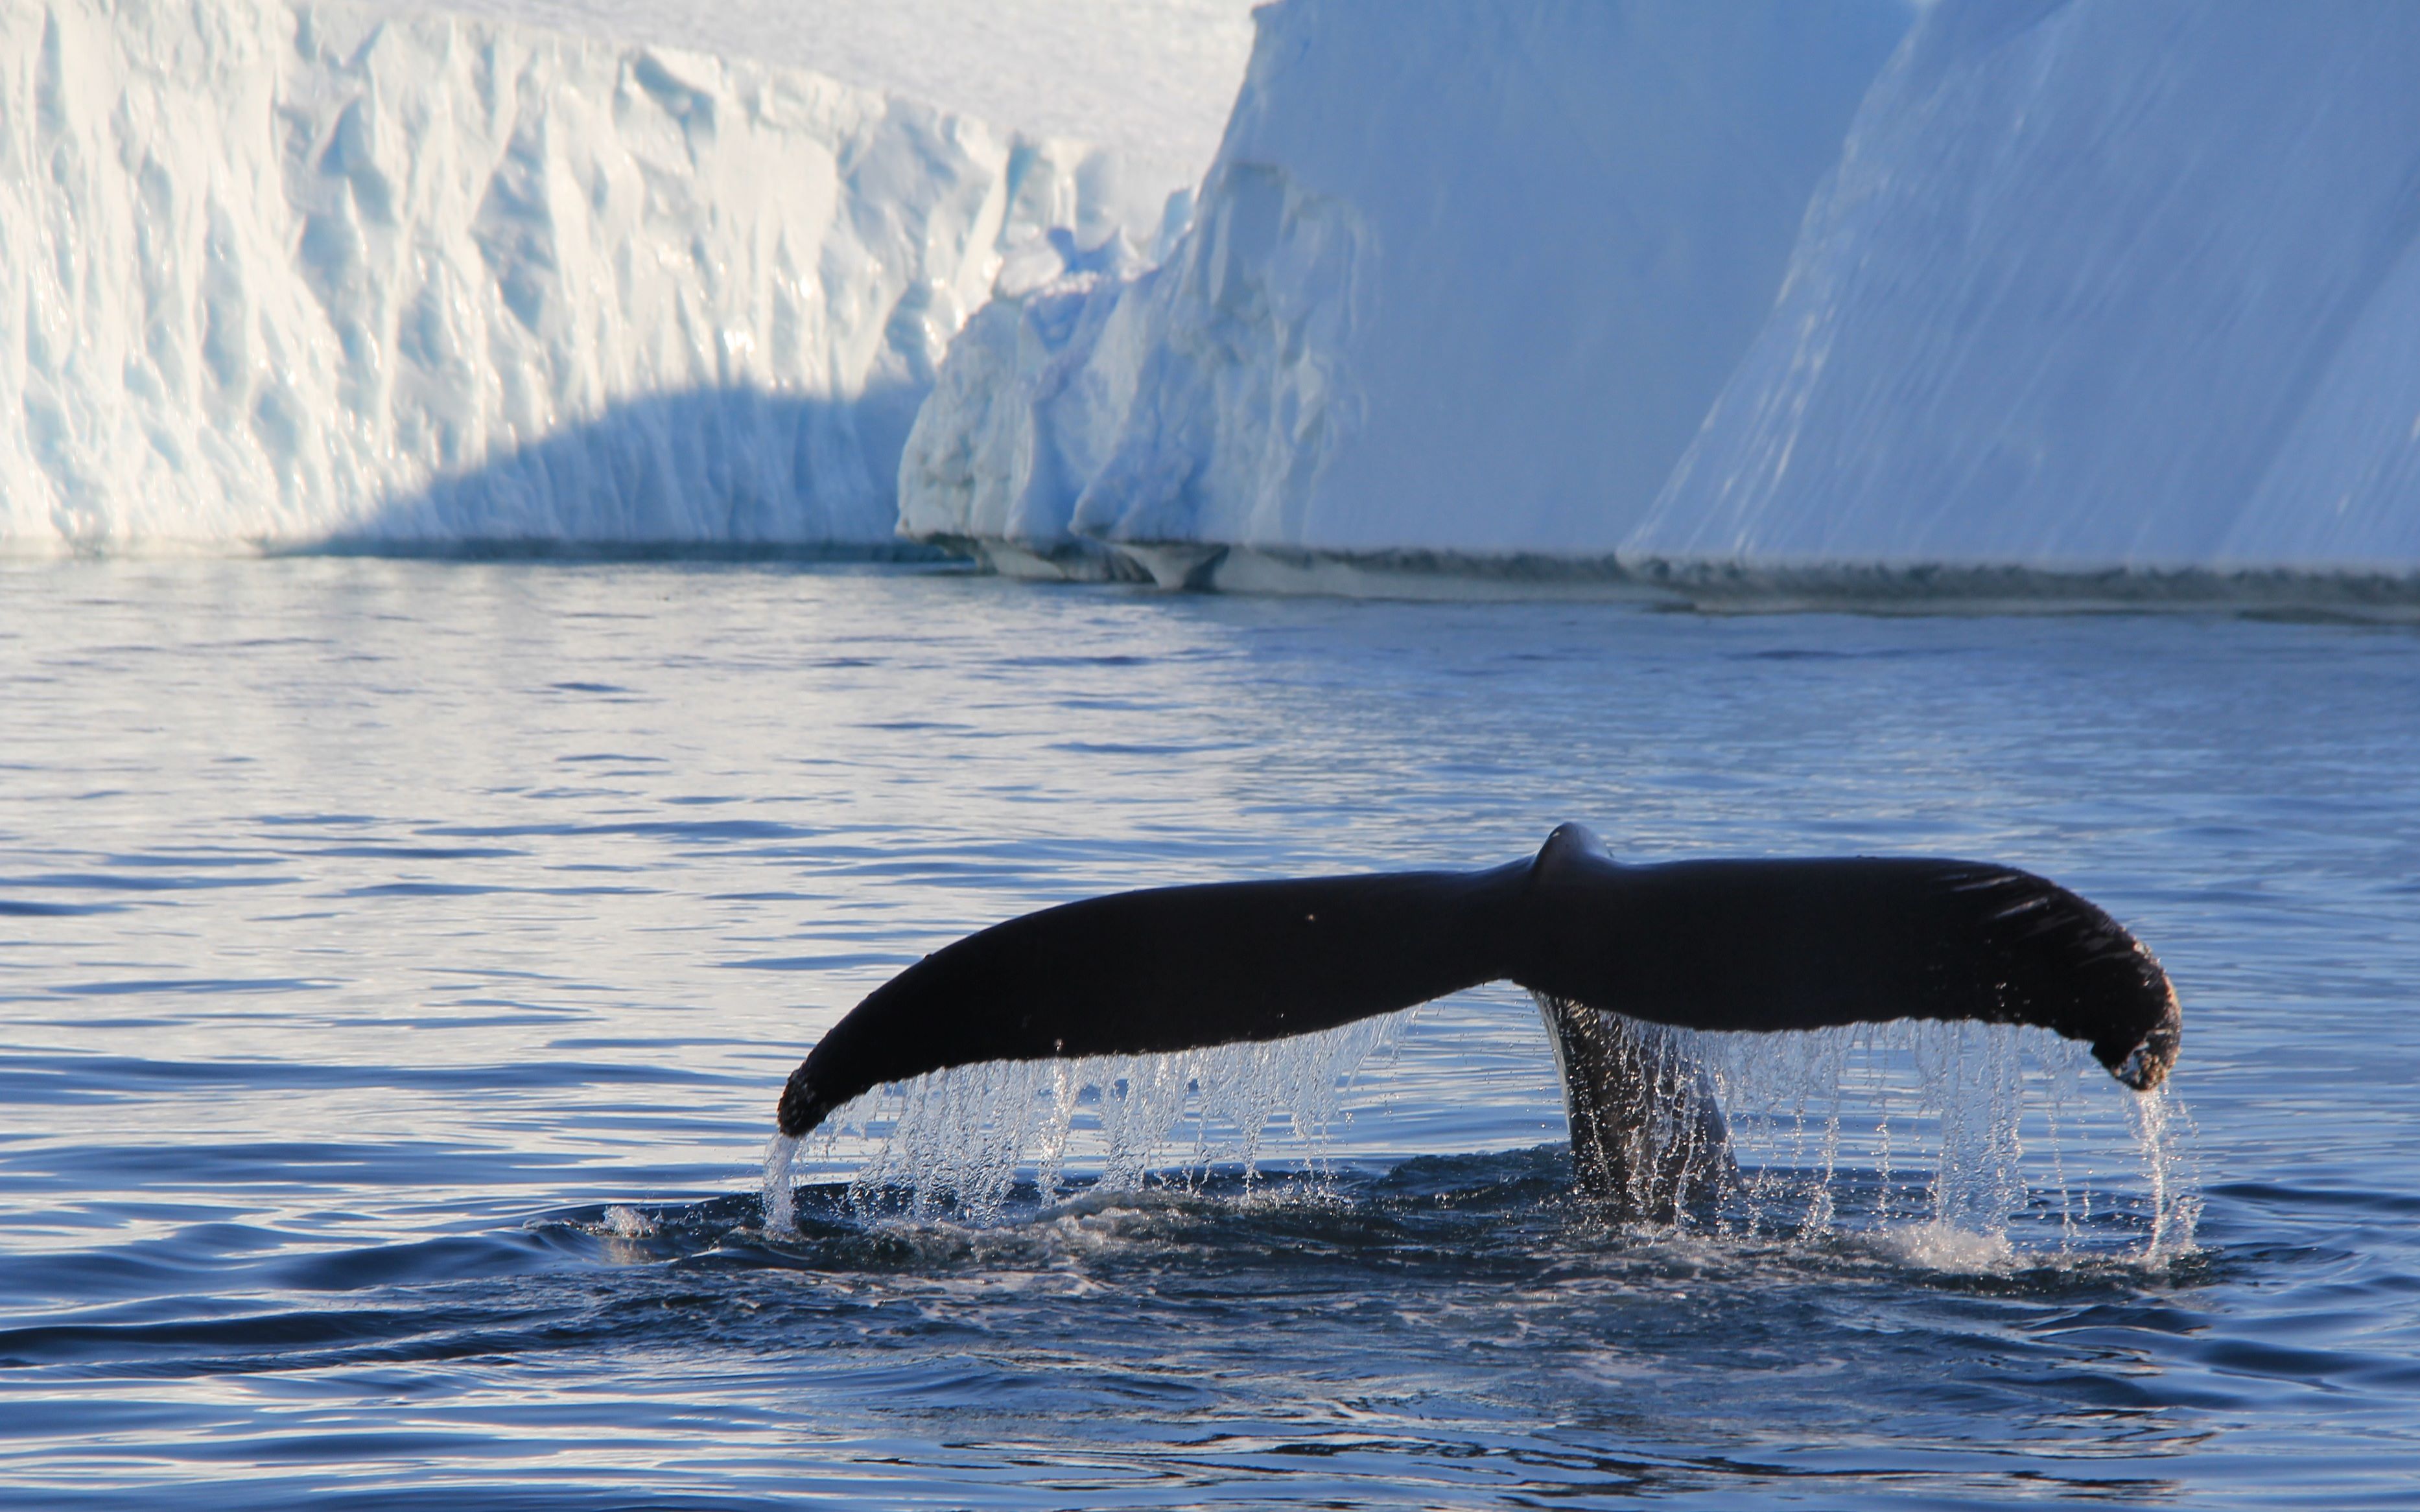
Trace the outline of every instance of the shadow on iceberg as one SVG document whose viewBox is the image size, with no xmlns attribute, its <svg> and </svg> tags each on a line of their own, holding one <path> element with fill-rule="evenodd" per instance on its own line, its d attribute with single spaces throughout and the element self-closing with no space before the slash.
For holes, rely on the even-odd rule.
<svg viewBox="0 0 2420 1512">
<path fill-rule="evenodd" d="M 844 400 L 746 387 L 693 390 L 625 401 L 594 418 L 491 454 L 484 464 L 378 503 L 353 521 L 321 533 L 261 543 L 272 553 L 452 557 L 660 558 L 939 561 L 945 553 L 895 536 L 897 458 L 924 392 L 922 385 L 897 382 Z"/>
</svg>

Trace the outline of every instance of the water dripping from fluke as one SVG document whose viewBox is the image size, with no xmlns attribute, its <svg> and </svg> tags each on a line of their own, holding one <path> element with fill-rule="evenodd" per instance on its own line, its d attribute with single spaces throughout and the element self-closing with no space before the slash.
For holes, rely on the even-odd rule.
<svg viewBox="0 0 2420 1512">
<path fill-rule="evenodd" d="M 2191 1252 L 2199 1202 L 2180 1099 L 2169 1086 L 2133 1093 L 2105 1076 L 2081 1045 L 2037 1029 L 2002 1025 L 1896 1021 L 1776 1035 L 1668 1030 L 1663 1054 L 1693 1068 L 1722 1110 L 1734 1168 L 1716 1199 L 1682 1217 L 1713 1233 L 1841 1244 L 1921 1268 L 1971 1273 L 2115 1261 L 2155 1269 Z M 1689 1134 L 1694 1126 L 1683 1120 L 1664 1125 Z"/>
<path fill-rule="evenodd" d="M 997 1223 L 1022 1168 L 1047 1204 L 1067 1168 L 1069 1137 L 1088 1126 L 1105 1142 L 1099 1187 L 1134 1187 L 1188 1119 L 1200 1170 L 1218 1128 L 1249 1180 L 1273 1121 L 1312 1136 L 1334 1114 L 1339 1075 L 1367 1054 L 1366 1026 L 1453 992 L 1510 980 L 1537 999 L 1557 1052 L 1579 1196 L 1608 1222 L 1764 1233 L 1782 1221 L 1807 1238 L 1916 1216 L 1947 1230 L 2000 1235 L 2036 1211 L 2055 1212 L 2062 1243 L 2094 1233 L 2090 1194 L 2074 1196 L 2060 1140 L 2025 1125 L 2026 1080 L 2073 1081 L 2086 1048 L 2120 1088 L 2148 1093 L 2169 1074 L 2181 1037 L 2180 1000 L 2153 953 L 2102 908 L 2048 879 L 2004 865 L 1939 857 L 1750 858 L 1623 865 L 1583 825 L 1562 824 L 1532 857 L 1478 871 L 1371 873 L 1139 889 L 1066 903 L 1001 922 L 936 950 L 878 987 L 828 1032 L 787 1079 L 775 1112 L 784 1134 L 804 1135 L 892 1087 L 900 1105 L 862 1128 L 878 1145 L 851 1190 L 869 1211 L 890 1202 L 910 1218 Z M 2180 1227 L 2154 1122 L 2136 1121 L 2132 1146 L 2153 1150 L 2147 1243 L 2156 1252 Z M 1910 1148 L 1928 1149 L 1919 1214 L 1898 1213 Z M 2018 1036 L 2047 1031 L 2067 1046 L 2026 1072 Z M 2026 1164 L 2046 1139 L 2055 1160 L 2046 1179 Z"/>
<path fill-rule="evenodd" d="M 768 1141 L 763 1155 L 762 1227 L 768 1235 L 786 1236 L 796 1233 L 795 1204 L 792 1173 L 799 1138 L 777 1132 Z"/>
<path fill-rule="evenodd" d="M 1142 1193 L 1148 1184 L 1195 1192 L 1218 1170 L 1237 1170 L 1247 1203 L 1263 1188 L 1266 1162 L 1285 1159 L 1315 1190 L 1329 1171 L 1329 1132 L 1348 1117 L 1343 1100 L 1358 1070 L 1375 1050 L 1396 1039 L 1409 1015 L 1392 1015 L 1311 1035 L 1165 1054 L 966 1064 L 880 1088 L 839 1110 L 825 1126 L 833 1139 L 861 1151 L 848 1188 L 849 1207 L 861 1217 L 988 1227 L 1029 1215 L 1011 1195 L 1029 1192 L 1035 1213 Z M 778 1135 L 767 1157 L 767 1218 L 790 1212 L 788 1163 L 798 1142 Z"/>
<path fill-rule="evenodd" d="M 1680 1230 L 1717 1243 L 1780 1244 L 1920 1270 L 1977 1274 L 2109 1265 L 2160 1268 L 2191 1252 L 2198 1200 L 2181 1102 L 2168 1087 L 2135 1094 L 2107 1077 L 2083 1044 L 2019 1026 L 1901 1021 L 1778 1034 L 1678 1030 L 1606 1015 L 1641 1086 L 1659 1094 L 1621 1127 L 1626 1170 L 1661 1181 L 1665 1203 L 1592 1204 L 1578 1151 L 1572 1160 L 1582 1196 L 1561 1201 L 1606 1242 L 1651 1242 Z M 1309 1036 L 1162 1055 L 967 1064 L 883 1088 L 845 1107 L 824 1128 L 834 1158 L 856 1160 L 845 1204 L 857 1223 L 983 1228 L 1052 1221 L 1170 1198 L 1239 1211 L 1270 1198 L 1264 1167 L 1275 1156 L 1293 1167 L 1280 1200 L 1372 1201 L 1321 1184 L 1333 1165 L 1326 1134 L 1345 1122 L 1359 1069 L 1405 1032 L 1401 1014 Z M 767 1150 L 766 1230 L 792 1231 L 791 1165 L 798 1142 L 780 1135 Z"/>
</svg>

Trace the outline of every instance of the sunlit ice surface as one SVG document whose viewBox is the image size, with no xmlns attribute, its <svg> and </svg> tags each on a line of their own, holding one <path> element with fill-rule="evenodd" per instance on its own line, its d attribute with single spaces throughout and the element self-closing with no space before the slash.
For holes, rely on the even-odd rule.
<svg viewBox="0 0 2420 1512">
<path fill-rule="evenodd" d="M 2420 1126 L 2407 1002 L 2420 960 L 2420 640 L 2407 628 L 2191 615 L 1900 618 L 1685 616 L 1602 604 L 1405 605 L 1049 590 L 929 570 L 292 561 L 27 563 L 0 579 L 0 1480 L 33 1504 L 265 1506 L 350 1493 L 387 1504 L 1231 1504 L 1648 1497 L 1692 1505 L 1967 1504 L 2066 1497 L 2211 1505 L 2394 1504 L 2417 1476 Z M 1116 1129 L 1135 1069 L 1070 1091 L 1057 1167 L 1046 1117 L 1004 1165 L 915 1134 L 989 1109 L 1060 1108 L 1057 1079 L 892 1089 L 798 1152 L 792 1223 L 768 1226 L 761 1161 L 783 1076 L 859 996 L 926 950 L 1013 913 L 1126 886 L 1511 860 L 1573 818 L 1629 857 L 1885 852 L 1976 855 L 2040 870 L 2109 906 L 2159 951 L 2187 1002 L 2173 1096 L 2149 1111 L 2045 1036 L 1901 1030 L 1707 1046 L 1758 1193 L 1696 1233 L 1606 1226 L 1571 1199 L 1551 1054 L 1525 994 L 1483 990 L 1264 1065 L 1196 1064 Z M 2150 1233 L 2186 1197 L 2189 1237 Z"/>
</svg>

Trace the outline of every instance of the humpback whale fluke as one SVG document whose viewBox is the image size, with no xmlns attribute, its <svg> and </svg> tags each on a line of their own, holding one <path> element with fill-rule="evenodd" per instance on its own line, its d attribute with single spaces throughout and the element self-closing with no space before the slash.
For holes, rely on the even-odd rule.
<svg viewBox="0 0 2420 1512">
<path fill-rule="evenodd" d="M 993 926 L 929 955 L 876 990 L 832 1029 L 789 1078 L 778 1108 L 783 1134 L 801 1136 L 840 1105 L 882 1084 L 971 1062 L 1174 1051 L 1318 1031 L 1504 978 L 1533 991 L 1556 1031 L 1582 1186 L 1643 1211 L 1668 1212 L 1698 1196 L 1674 1171 L 1642 1167 L 1645 1120 L 1672 1114 L 1654 1105 L 1655 1089 L 1700 1075 L 1656 1037 L 1621 1021 L 1699 1029 L 1779 1031 L 1906 1018 L 2034 1025 L 2083 1041 L 2119 1082 L 2142 1091 L 2162 1082 L 2177 1056 L 2181 1016 L 2169 980 L 2150 951 L 2095 904 L 2035 874 L 1973 860 L 1876 857 L 1618 864 L 1584 826 L 1563 825 L 1532 858 L 1481 872 L 1421 872 L 1176 887 L 1115 894 L 1039 911 Z M 1684 1142 L 1722 1144 L 1721 1116 L 1704 1094 Z"/>
</svg>

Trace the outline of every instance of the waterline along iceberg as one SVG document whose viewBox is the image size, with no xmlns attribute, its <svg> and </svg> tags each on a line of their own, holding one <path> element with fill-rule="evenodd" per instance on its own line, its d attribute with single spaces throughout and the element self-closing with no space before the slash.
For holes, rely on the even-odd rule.
<svg viewBox="0 0 2420 1512">
<path fill-rule="evenodd" d="M 54 0 L 0 9 L 0 547 L 101 548 L 150 541 L 862 543 L 892 540 L 897 457 L 945 344 L 1008 255 L 1055 225 L 1100 233 L 1086 186 L 1109 180 L 1077 145 L 1002 138 L 977 122 L 809 74 L 430 14 L 396 20 L 329 4 Z"/>
<path fill-rule="evenodd" d="M 1612 553 L 1660 486 L 1772 305 L 1800 222 L 1861 97 L 1909 23 L 1898 0 L 1751 0 L 1716 6 L 1631 0 L 1594 6 L 1378 7 L 1292 0 L 1256 12 L 1260 33 L 1242 93 L 1187 236 L 1162 266 L 1133 277 L 1100 269 L 984 311 L 959 338 L 902 462 L 901 527 L 910 536 L 970 543 L 1003 565 L 1080 571 L 1120 555 L 1182 572 L 1196 543 L 1347 552 Z"/>
<path fill-rule="evenodd" d="M 2233 0 L 1939 0 L 1932 5 L 1615 3 L 1386 10 L 1326 0 L 1265 8 L 1245 90 L 1188 232 L 1156 269 L 1086 270 L 979 311 L 954 344 L 902 460 L 902 532 L 963 546 L 1008 568 L 1275 587 L 1334 558 L 1427 567 L 1492 563 L 1722 592 L 1781 584 L 2091 584 L 2130 594 L 2307 575 L 2420 584 L 2420 8 L 2381 0 L 2311 7 Z"/>
</svg>

